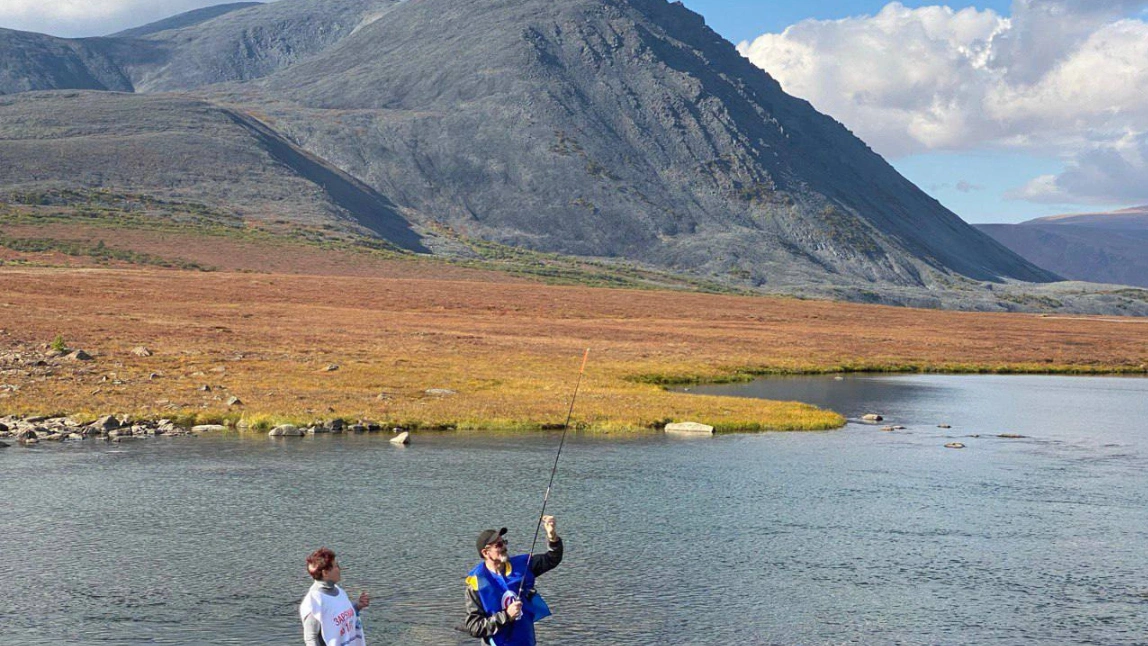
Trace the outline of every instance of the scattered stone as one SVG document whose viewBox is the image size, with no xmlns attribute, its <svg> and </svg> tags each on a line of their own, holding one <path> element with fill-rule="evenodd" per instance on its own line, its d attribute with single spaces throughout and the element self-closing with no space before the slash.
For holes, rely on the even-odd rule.
<svg viewBox="0 0 1148 646">
<path fill-rule="evenodd" d="M 285 424 L 274 427 L 269 433 L 269 437 L 300 437 L 304 435 L 304 432 L 294 425 L 289 424 Z"/>
<path fill-rule="evenodd" d="M 945 429 L 952 429 L 951 425 L 947 424 L 940 424 L 939 423 L 938 428 Z"/>
<path fill-rule="evenodd" d="M 874 413 L 870 413 L 862 416 L 862 420 L 866 422 L 879 422 L 884 420 L 883 416 Z"/>
<path fill-rule="evenodd" d="M 143 346 L 138 346 L 131 350 L 132 354 L 138 357 L 149 357 L 154 354 L 147 348 Z"/>
<path fill-rule="evenodd" d="M 205 384 L 198 387 L 198 390 L 204 392 L 211 392 L 212 389 L 210 385 Z"/>
<path fill-rule="evenodd" d="M 881 428 L 881 431 L 890 432 L 894 431 L 896 430 L 894 426 L 885 426 Z"/>
<path fill-rule="evenodd" d="M 668 423 L 664 428 L 664 432 L 675 433 L 704 434 L 714 434 L 714 427 L 712 426 L 695 422 Z"/>
<path fill-rule="evenodd" d="M 68 434 L 66 439 L 71 440 L 83 440 L 84 438 L 83 434 L 73 432 Z"/>
<path fill-rule="evenodd" d="M 10 430 L 8 426 L 4 423 L 0 423 L 0 432 L 7 432 Z"/>
<path fill-rule="evenodd" d="M 997 434 L 997 438 L 1008 439 L 1023 439 L 1028 437 L 1020 434 L 1008 433 Z"/>
<path fill-rule="evenodd" d="M 392 399 L 393 395 L 387 392 L 382 392 L 377 395 L 375 399 L 382 400 L 388 400 Z"/>
<path fill-rule="evenodd" d="M 895 425 L 891 427 L 894 430 L 905 430 L 906 428 L 905 426 L 899 425 Z"/>
<path fill-rule="evenodd" d="M 322 425 L 313 425 L 306 428 L 306 433 L 311 435 L 318 434 L 324 434 L 329 432 L 329 429 Z"/>
<path fill-rule="evenodd" d="M 4 448 L 8 448 L 11 446 L 10 445 L 2 441 L 0 441 L 0 449 Z"/>
<path fill-rule="evenodd" d="M 441 388 L 432 388 L 424 391 L 426 395 L 430 396 L 441 397 L 452 396 L 457 394 L 457 391 Z"/>
<path fill-rule="evenodd" d="M 393 438 L 389 440 L 390 443 L 398 445 L 410 445 L 410 433 L 404 431 Z"/>
<path fill-rule="evenodd" d="M 66 356 L 66 358 L 76 361 L 88 361 L 93 360 L 93 357 L 84 351 L 82 350 L 75 350 Z"/>
<path fill-rule="evenodd" d="M 339 365 L 337 364 L 329 364 L 322 370 L 325 372 L 333 372 L 339 370 Z"/>
<path fill-rule="evenodd" d="M 227 401 L 227 406 L 240 406 L 244 404 L 241 399 L 235 396 L 231 396 Z"/>
<path fill-rule="evenodd" d="M 341 433 L 346 426 L 346 422 L 341 418 L 337 418 L 328 422 L 328 429 L 333 433 Z"/>
<path fill-rule="evenodd" d="M 157 373 L 153 373 L 155 372 L 149 374 L 149 380 L 154 380 L 160 377 L 161 376 Z"/>
<path fill-rule="evenodd" d="M 44 441 L 57 442 L 64 440 L 64 435 L 60 433 L 51 433 L 46 435 L 42 438 Z"/>
<path fill-rule="evenodd" d="M 363 433 L 367 431 L 367 427 L 360 424 L 356 424 L 349 427 L 348 431 L 352 433 L 357 433 L 355 434 Z"/>
<path fill-rule="evenodd" d="M 226 426 L 213 424 L 209 424 L 205 425 L 198 425 L 191 428 L 191 433 L 205 433 L 226 431 Z"/>
<path fill-rule="evenodd" d="M 965 444 L 958 442 L 954 442 L 945 444 L 945 448 L 956 449 L 965 449 Z"/>
<path fill-rule="evenodd" d="M 16 439 L 20 441 L 35 440 L 38 436 L 37 431 L 29 429 L 25 429 L 27 430 L 22 430 L 16 433 Z"/>
<path fill-rule="evenodd" d="M 33 445 L 38 444 L 38 440 L 35 437 L 31 437 L 20 441 L 21 444 L 26 445 Z"/>
</svg>

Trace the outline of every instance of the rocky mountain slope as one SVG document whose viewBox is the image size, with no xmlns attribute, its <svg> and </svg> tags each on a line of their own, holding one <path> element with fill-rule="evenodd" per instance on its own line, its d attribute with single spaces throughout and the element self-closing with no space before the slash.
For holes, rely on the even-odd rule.
<svg viewBox="0 0 1148 646">
<path fill-rule="evenodd" d="M 1090 213 L 1045 217 L 1014 225 L 1004 224 L 990 224 L 976 225 L 979 229 L 1035 264 L 1070 279 L 1100 283 L 1132 285 L 1148 288 L 1148 206 L 1104 213 Z"/>
<path fill-rule="evenodd" d="M 1058 280 L 968 225 L 916 188 L 840 124 L 792 96 L 680 4 L 649 0 L 285 0 L 184 15 L 111 38 L 74 40 L 0 32 L 0 93 L 70 87 L 184 94 L 148 116 L 149 135 L 133 131 L 130 112 L 153 109 L 147 102 L 116 99 L 123 123 L 88 121 L 82 112 L 90 94 L 59 97 L 75 126 L 38 150 L 26 135 L 0 141 L 0 157 L 19 161 L 0 182 L 0 188 L 77 181 L 93 187 L 113 180 L 120 188 L 172 192 L 173 177 L 226 175 L 229 191 L 212 190 L 213 181 L 187 180 L 207 201 L 265 216 L 269 194 L 301 220 L 333 216 L 393 236 L 400 247 L 423 248 L 419 237 L 435 229 L 541 251 L 620 259 L 769 291 L 935 306 L 993 308 L 987 283 L 1028 285 Z M 227 143 L 243 147 L 246 155 L 208 154 L 201 168 L 175 140 L 199 135 L 198 119 L 212 109 L 212 127 L 237 127 L 242 134 Z M 95 132 L 104 144 L 139 150 L 149 164 L 84 148 Z M 6 101 L 9 118 L 34 119 L 34 102 Z M 162 155 L 149 147 L 172 145 L 184 155 Z M 331 189 L 327 177 L 338 177 L 354 190 Z M 303 191 L 282 189 L 292 182 L 311 187 Z M 49 151 L 63 147 L 77 160 Z"/>
<path fill-rule="evenodd" d="M 215 207 L 239 217 L 285 220 L 309 225 L 330 222 L 378 235 L 408 250 L 427 251 L 395 205 L 375 191 L 291 144 L 247 115 L 203 101 L 171 95 L 140 95 L 100 92 L 52 92 L 0 97 L 0 201 L 28 201 L 28 197 L 97 189 L 143 194 L 160 199 Z"/>
</svg>

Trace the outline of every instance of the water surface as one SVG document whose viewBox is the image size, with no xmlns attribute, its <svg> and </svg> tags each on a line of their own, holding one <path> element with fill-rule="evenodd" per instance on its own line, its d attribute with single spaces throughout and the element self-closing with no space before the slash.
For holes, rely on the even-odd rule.
<svg viewBox="0 0 1148 646">
<path fill-rule="evenodd" d="M 907 430 L 888 433 L 873 425 L 852 424 L 836 432 L 723 436 L 711 439 L 571 435 L 550 503 L 567 544 L 566 561 L 538 585 L 556 613 L 538 627 L 541 644 L 776 644 L 1127 645 L 1148 643 L 1148 432 L 1148 379 L 912 376 L 770 380 L 758 392 L 827 405 L 852 418 L 876 411 Z M 229 435 L 148 440 L 120 446 L 91 442 L 0 451 L 0 537 L 5 563 L 0 599 L 0 635 L 20 644 L 301 644 L 296 605 L 309 584 L 301 560 L 320 544 L 338 551 L 349 591 L 369 588 L 375 600 L 364 618 L 371 644 L 477 644 L 451 628 L 462 620 L 463 576 L 476 560 L 473 539 L 482 528 L 508 525 L 513 550 L 527 550 L 559 434 L 417 434 L 410 448 L 390 446 L 383 437 L 345 435 L 278 439 Z M 720 387 L 749 395 L 748 384 Z M 967 444 L 963 451 L 943 448 L 953 440 Z M 1026 434 L 1026 439 L 1000 439 L 998 433 Z"/>
</svg>

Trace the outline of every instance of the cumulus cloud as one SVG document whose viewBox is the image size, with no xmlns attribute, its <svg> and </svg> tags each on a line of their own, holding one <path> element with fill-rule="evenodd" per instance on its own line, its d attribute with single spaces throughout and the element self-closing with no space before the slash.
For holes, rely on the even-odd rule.
<svg viewBox="0 0 1148 646">
<path fill-rule="evenodd" d="M 101 35 L 154 21 L 197 8 L 219 4 L 225 0 L 1 0 L 0 5 L 0 27 L 70 37 Z"/>
<path fill-rule="evenodd" d="M 969 7 L 959 11 L 939 6 L 910 9 L 894 1 L 875 15 L 828 21 L 809 20 L 739 45 L 740 52 L 775 77 L 788 92 L 810 100 L 816 107 L 842 121 L 881 153 L 894 157 L 928 151 L 958 151 L 992 146 L 1065 157 L 1069 168 L 1063 176 L 1040 179 L 1016 194 L 1027 199 L 1099 198 L 1083 177 L 1128 181 L 1130 169 L 1145 170 L 1133 142 L 1148 131 L 1148 23 L 1143 16 L 1148 0 L 1014 0 L 1010 17 Z M 1137 190 L 1121 190 L 1109 181 L 1110 198 Z"/>
</svg>

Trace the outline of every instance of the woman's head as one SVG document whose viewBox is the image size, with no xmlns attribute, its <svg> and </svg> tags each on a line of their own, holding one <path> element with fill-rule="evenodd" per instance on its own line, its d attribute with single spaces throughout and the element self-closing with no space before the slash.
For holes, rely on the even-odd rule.
<svg viewBox="0 0 1148 646">
<path fill-rule="evenodd" d="M 337 562 L 335 553 L 327 548 L 323 547 L 318 549 L 308 556 L 306 560 L 307 570 L 310 576 L 317 581 L 326 581 L 332 583 L 338 583 L 341 577 L 341 573 L 340 568 Z"/>
</svg>

